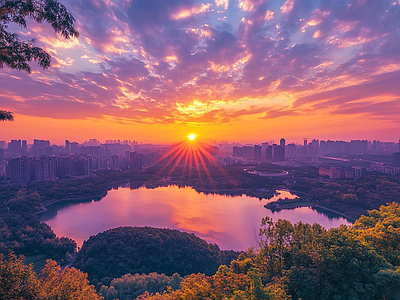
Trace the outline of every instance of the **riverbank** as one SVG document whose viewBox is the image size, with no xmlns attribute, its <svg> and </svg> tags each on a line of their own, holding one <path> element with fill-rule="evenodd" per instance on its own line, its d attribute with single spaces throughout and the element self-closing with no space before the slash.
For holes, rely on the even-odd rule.
<svg viewBox="0 0 400 300">
<path fill-rule="evenodd" d="M 304 207 L 309 207 L 315 210 L 319 209 L 327 211 L 333 213 L 342 217 L 346 219 L 353 224 L 356 219 L 338 211 L 316 204 L 309 202 L 283 202 L 286 200 L 282 200 L 280 203 L 279 201 L 267 203 L 267 204 L 263 206 L 267 209 L 271 210 L 272 212 L 276 211 L 285 210 L 289 210 Z"/>
<path fill-rule="evenodd" d="M 319 208 L 324 210 L 329 211 L 336 214 L 340 215 L 347 219 L 353 223 L 357 220 L 356 219 L 349 216 L 345 214 L 338 211 L 327 208 L 327 207 L 316 204 L 315 204 L 311 207 L 314 208 Z"/>
<path fill-rule="evenodd" d="M 98 198 L 99 200 L 107 195 L 108 191 L 108 189 L 106 192 L 96 195 L 89 196 L 85 197 L 67 198 L 62 199 L 52 200 L 51 201 L 44 204 L 42 204 L 42 210 L 34 213 L 36 215 L 43 213 L 47 211 L 46 206 L 57 203 L 66 201 L 70 202 L 79 201 L 83 201 L 92 200 Z"/>
</svg>

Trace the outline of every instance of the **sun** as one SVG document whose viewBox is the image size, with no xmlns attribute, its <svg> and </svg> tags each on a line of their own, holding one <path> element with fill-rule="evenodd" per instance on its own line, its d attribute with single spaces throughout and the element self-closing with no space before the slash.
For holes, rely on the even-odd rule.
<svg viewBox="0 0 400 300">
<path fill-rule="evenodd" d="M 188 136 L 189 140 L 193 141 L 196 137 L 196 135 L 195 134 L 191 134 Z"/>
</svg>

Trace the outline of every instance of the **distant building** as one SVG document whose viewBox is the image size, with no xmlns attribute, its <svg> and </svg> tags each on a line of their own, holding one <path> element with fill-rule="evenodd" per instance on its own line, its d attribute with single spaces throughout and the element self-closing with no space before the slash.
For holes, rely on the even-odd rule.
<svg viewBox="0 0 400 300">
<path fill-rule="evenodd" d="M 36 157 L 42 157 L 40 156 L 45 155 L 49 156 L 53 155 L 52 149 L 50 146 L 50 141 L 46 140 L 39 140 L 35 139 L 32 147 L 30 150 L 31 153 Z"/>
<path fill-rule="evenodd" d="M 32 158 L 23 157 L 21 158 L 17 158 L 9 160 L 7 165 L 6 172 L 11 184 L 24 185 L 28 184 L 29 182 L 33 181 L 32 174 L 31 170 Z"/>
<path fill-rule="evenodd" d="M 267 147 L 266 152 L 266 160 L 268 161 L 272 161 L 273 159 L 273 146 L 271 145 Z"/>
<path fill-rule="evenodd" d="M 68 154 L 70 153 L 70 144 L 69 140 L 65 140 L 65 153 Z"/>
<path fill-rule="evenodd" d="M 41 182 L 46 181 L 48 182 L 57 180 L 56 179 L 56 157 L 42 156 L 39 158 L 32 159 L 31 168 L 32 168 L 32 172 L 34 175 L 34 181 L 37 182 Z"/>
<path fill-rule="evenodd" d="M 353 167 L 354 171 L 354 178 L 357 179 L 361 177 L 361 168 L 359 167 Z"/>
<path fill-rule="evenodd" d="M 9 144 L 8 142 L 8 150 L 11 156 L 14 157 L 15 157 L 21 154 L 22 146 L 21 140 L 11 140 Z"/>
<path fill-rule="evenodd" d="M 281 145 L 277 145 L 273 150 L 273 160 L 276 161 L 285 161 L 285 147 Z"/>
<path fill-rule="evenodd" d="M 135 170 L 133 171 L 142 170 L 143 166 L 143 155 L 142 153 L 134 152 L 130 152 L 129 167 L 130 170 Z"/>
<path fill-rule="evenodd" d="M 260 145 L 254 145 L 254 159 L 258 161 L 261 161 L 262 159 L 262 146 Z"/>
<path fill-rule="evenodd" d="M 74 142 L 70 143 L 70 153 L 74 154 L 78 154 L 78 152 L 79 144 L 77 142 Z"/>
<path fill-rule="evenodd" d="M 234 146 L 233 149 L 233 156 L 236 157 L 241 157 L 245 158 L 254 159 L 255 157 L 255 151 L 253 146 L 244 146 L 240 147 L 238 146 Z"/>
<path fill-rule="evenodd" d="M 319 175 L 322 176 L 329 176 L 330 178 L 331 173 L 331 169 L 332 168 L 328 167 L 321 166 L 319 169 Z"/>
<path fill-rule="evenodd" d="M 22 140 L 21 147 L 21 153 L 22 155 L 26 155 L 28 150 L 27 142 L 26 140 Z"/>
<path fill-rule="evenodd" d="M 114 170 L 120 169 L 119 160 L 119 156 L 117 155 L 112 155 L 110 158 L 110 167 L 113 171 Z"/>
<path fill-rule="evenodd" d="M 400 167 L 400 152 L 397 152 L 393 154 L 392 159 L 392 165 L 395 167 Z"/>
<path fill-rule="evenodd" d="M 281 138 L 280 142 L 280 146 L 284 148 L 285 146 L 285 139 L 283 138 Z"/>
<path fill-rule="evenodd" d="M 236 157 L 243 157 L 243 154 L 242 147 L 237 146 L 233 146 L 233 156 Z"/>
<path fill-rule="evenodd" d="M 87 158 L 88 157 L 75 155 L 71 155 L 69 156 L 61 156 L 57 157 L 57 175 L 60 179 L 64 179 L 69 177 L 84 176 L 89 175 L 89 166 Z"/>
<path fill-rule="evenodd" d="M 322 176 L 328 176 L 332 179 L 356 179 L 361 177 L 361 168 L 357 167 L 348 168 L 342 167 L 336 167 L 322 166 L 320 167 L 319 168 L 319 175 Z"/>
<path fill-rule="evenodd" d="M 242 147 L 243 149 L 243 157 L 245 158 L 254 159 L 254 147 L 252 146 L 244 146 Z"/>
</svg>

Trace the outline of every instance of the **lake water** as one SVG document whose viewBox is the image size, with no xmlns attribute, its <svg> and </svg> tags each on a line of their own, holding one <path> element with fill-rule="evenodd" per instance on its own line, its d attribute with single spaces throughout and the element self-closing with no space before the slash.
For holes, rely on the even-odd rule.
<svg viewBox="0 0 400 300">
<path fill-rule="evenodd" d="M 266 203 L 282 198 L 295 198 L 296 196 L 287 191 L 279 191 L 280 194 L 269 200 L 255 198 L 247 196 L 233 196 L 199 193 L 189 187 L 172 186 L 149 189 L 142 187 L 133 190 L 127 187 L 121 187 L 116 190 L 110 190 L 100 201 L 92 200 L 81 203 L 61 202 L 47 206 L 48 211 L 40 215 L 40 220 L 49 224 L 59 237 L 64 236 L 74 239 L 80 245 L 91 236 L 108 229 L 123 226 L 147 226 L 176 229 L 194 234 L 212 243 L 218 244 L 221 249 L 245 250 L 252 246 L 257 246 L 257 237 L 262 217 L 270 216 L 274 221 L 285 219 L 295 223 L 301 221 L 305 223 L 312 223 L 316 222 L 327 228 L 338 227 L 342 224 L 351 225 L 346 219 L 332 213 L 317 211 L 307 207 L 273 212 L 263 207 Z"/>
</svg>

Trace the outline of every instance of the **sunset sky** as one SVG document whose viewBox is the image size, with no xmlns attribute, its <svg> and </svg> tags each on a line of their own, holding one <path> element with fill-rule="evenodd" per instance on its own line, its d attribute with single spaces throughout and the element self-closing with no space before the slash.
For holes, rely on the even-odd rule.
<svg viewBox="0 0 400 300">
<path fill-rule="evenodd" d="M 60 0 L 74 15 L 80 38 L 67 40 L 55 34 L 47 24 L 28 23 L 28 30 L 10 27 L 24 39 L 36 38 L 37 45 L 42 46 L 52 55 L 52 67 L 46 71 L 34 66 L 31 74 L 6 68 L 0 70 L 0 109 L 15 112 L 15 122 L 0 122 L 0 140 L 27 139 L 30 143 L 35 137 L 62 144 L 65 139 L 81 142 L 94 137 L 102 141 L 109 139 L 124 139 L 155 143 L 177 142 L 183 139 L 190 133 L 195 133 L 203 141 L 222 140 L 254 143 L 279 139 L 284 136 L 288 142 L 299 142 L 303 139 L 379 139 L 383 141 L 398 141 L 400 137 L 400 0 L 320 0 L 202 0 Z"/>
</svg>

